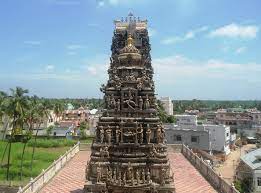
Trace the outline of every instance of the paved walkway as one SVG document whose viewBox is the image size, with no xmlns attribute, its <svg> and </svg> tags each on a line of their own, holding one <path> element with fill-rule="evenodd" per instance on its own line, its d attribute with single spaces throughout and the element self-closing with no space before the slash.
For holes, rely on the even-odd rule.
<svg viewBox="0 0 261 193">
<path fill-rule="evenodd" d="M 191 165 L 189 161 L 180 153 L 169 153 L 169 157 L 174 175 L 174 179 L 176 191 L 176 193 L 217 193 L 217 192 L 206 180 L 198 171 L 193 165 Z"/>
<path fill-rule="evenodd" d="M 82 193 L 83 185 L 84 187 L 85 177 L 85 168 L 90 155 L 90 152 L 86 151 L 80 151 L 73 159 L 69 161 L 61 171 L 39 192 L 42 193 Z"/>
<path fill-rule="evenodd" d="M 91 152 L 81 151 L 51 180 L 51 182 L 46 185 L 39 193 L 83 193 L 82 190 L 84 185 L 85 177 L 85 167 L 90 154 L 88 154 Z M 217 193 L 210 185 L 190 163 L 181 153 L 169 153 L 170 160 L 174 174 L 175 185 L 176 189 L 176 193 Z"/>
</svg>

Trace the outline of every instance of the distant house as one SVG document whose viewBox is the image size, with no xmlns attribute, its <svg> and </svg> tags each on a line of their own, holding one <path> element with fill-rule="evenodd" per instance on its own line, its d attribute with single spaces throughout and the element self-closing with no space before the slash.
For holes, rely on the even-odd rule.
<svg viewBox="0 0 261 193">
<path fill-rule="evenodd" d="M 259 148 L 241 157 L 240 163 L 238 167 L 237 168 L 236 177 L 237 179 L 248 183 L 249 185 L 249 187 L 252 193 L 261 193 L 261 148 Z"/>
<path fill-rule="evenodd" d="M 165 124 L 166 131 L 166 135 L 167 143 L 172 144 L 186 144 L 192 148 L 196 148 L 210 152 L 214 151 L 218 152 L 222 152 L 226 155 L 230 153 L 230 141 L 231 143 L 230 129 L 228 126 L 222 125 L 212 125 L 208 124 L 204 125 L 197 125 L 197 116 L 193 115 L 176 115 L 177 125 L 169 124 Z"/>
</svg>

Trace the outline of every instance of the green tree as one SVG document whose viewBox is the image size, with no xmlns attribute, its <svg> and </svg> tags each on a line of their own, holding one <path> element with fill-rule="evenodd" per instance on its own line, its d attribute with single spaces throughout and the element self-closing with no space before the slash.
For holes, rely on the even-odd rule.
<svg viewBox="0 0 261 193">
<path fill-rule="evenodd" d="M 11 89 L 11 95 L 12 96 L 8 97 L 7 104 L 5 109 L 8 116 L 12 118 L 11 123 L 12 128 L 10 137 L 8 140 L 9 147 L 8 152 L 7 171 L 7 175 L 6 177 L 8 181 L 10 178 L 9 174 L 10 168 L 10 163 L 12 143 L 14 139 L 15 139 L 17 135 L 21 135 L 23 130 L 24 122 L 25 109 L 28 107 L 27 100 L 28 102 L 28 97 L 24 95 L 28 93 L 28 90 L 20 87 L 16 87 L 15 89 Z"/>
<path fill-rule="evenodd" d="M 34 119 L 35 119 L 36 131 L 36 135 L 35 133 L 34 138 L 33 149 L 32 154 L 30 167 L 31 173 L 32 175 L 33 164 L 35 152 L 36 142 L 39 130 L 39 129 L 41 125 L 45 120 L 49 118 L 49 110 L 47 104 L 48 103 L 41 102 L 38 100 L 37 99 L 35 105 L 36 113 Z"/>
</svg>

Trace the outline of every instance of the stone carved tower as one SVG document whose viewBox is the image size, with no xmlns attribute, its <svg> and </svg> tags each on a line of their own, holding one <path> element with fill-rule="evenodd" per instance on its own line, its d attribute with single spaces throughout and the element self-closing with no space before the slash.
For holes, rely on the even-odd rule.
<svg viewBox="0 0 261 193">
<path fill-rule="evenodd" d="M 84 188 L 85 193 L 171 193 L 175 192 L 173 180 L 173 176 L 167 156 L 167 148 L 165 142 L 164 129 L 157 115 L 157 109 L 153 78 L 153 69 L 151 65 L 150 48 L 147 26 L 147 21 L 136 18 L 130 13 L 125 19 L 115 21 L 115 29 L 111 48 L 112 54 L 110 59 L 111 63 L 108 71 L 109 79 L 106 85 L 102 85 L 101 91 L 105 93 L 105 110 L 99 120 L 96 132 L 96 136 L 91 148 L 91 158 L 86 167 L 86 182 Z"/>
</svg>

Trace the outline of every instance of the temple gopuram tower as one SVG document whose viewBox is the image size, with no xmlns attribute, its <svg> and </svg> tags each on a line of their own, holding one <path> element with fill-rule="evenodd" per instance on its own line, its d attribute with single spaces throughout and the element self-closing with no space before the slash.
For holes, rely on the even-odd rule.
<svg viewBox="0 0 261 193">
<path fill-rule="evenodd" d="M 115 26 L 114 35 L 112 39 L 110 66 L 108 70 L 109 79 L 106 85 L 102 85 L 101 90 L 104 94 L 105 106 L 103 114 L 99 120 L 96 132 L 96 137 L 93 142 L 91 149 L 91 157 L 86 168 L 86 182 L 84 188 L 84 193 L 174 193 L 175 191 L 173 180 L 173 176 L 167 156 L 167 148 L 165 142 L 165 132 L 157 114 L 157 108 L 153 78 L 153 69 L 151 64 L 150 47 L 147 25 L 147 20 L 141 20 L 129 13 L 128 17 L 115 21 Z"/>
</svg>

